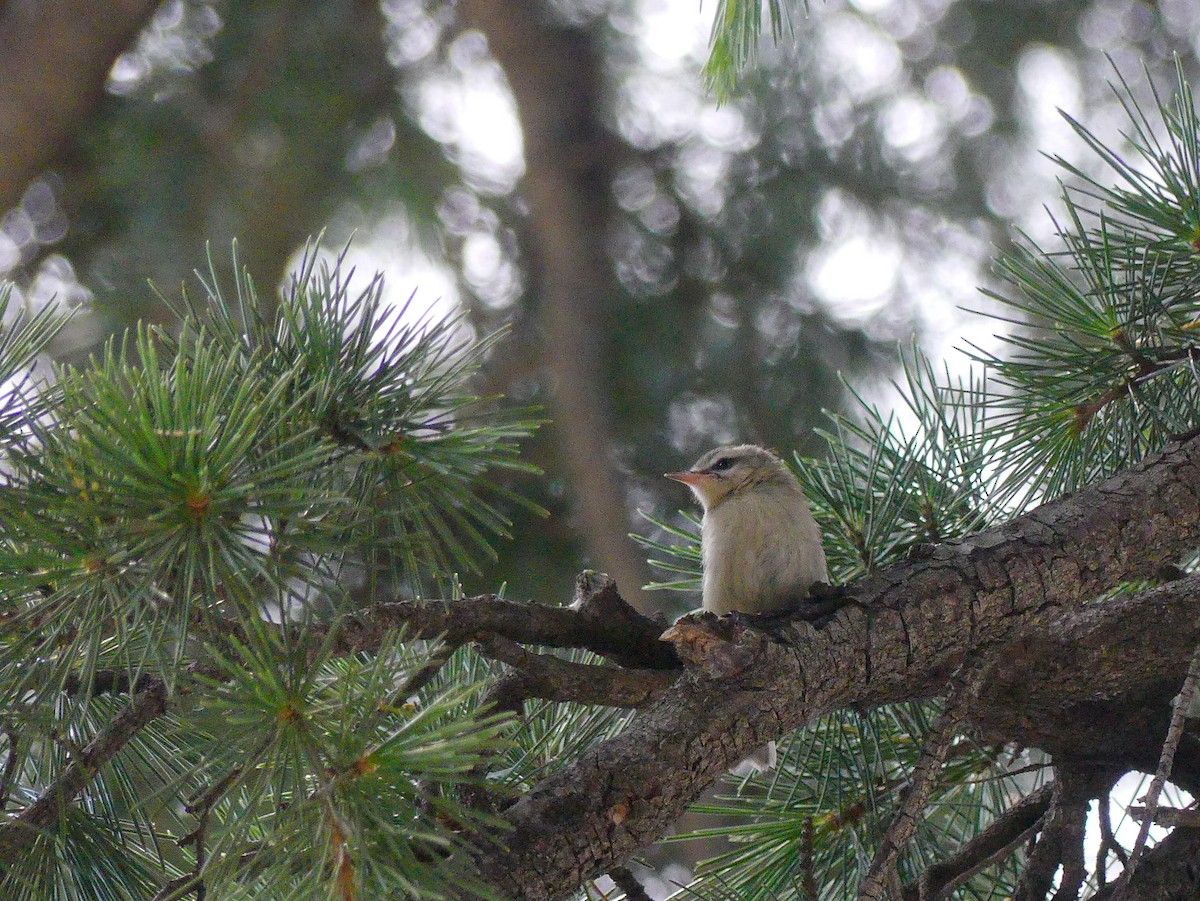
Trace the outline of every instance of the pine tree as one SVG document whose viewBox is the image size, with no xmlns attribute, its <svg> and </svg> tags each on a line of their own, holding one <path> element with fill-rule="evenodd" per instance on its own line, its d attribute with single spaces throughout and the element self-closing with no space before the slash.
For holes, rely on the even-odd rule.
<svg viewBox="0 0 1200 901">
<path fill-rule="evenodd" d="M 491 819 L 456 801 L 452 787 L 471 778 L 483 759 L 511 746 L 504 719 L 481 707 L 481 678 L 458 659 L 431 685 L 421 675 L 440 647 L 393 630 L 362 647 L 346 645 L 346 625 L 363 600 L 454 592 L 454 577 L 505 531 L 506 491 L 489 484 L 488 471 L 521 468 L 516 445 L 535 425 L 527 416 L 470 394 L 469 377 L 492 340 L 473 341 L 458 320 L 433 321 L 384 305 L 379 279 L 356 292 L 340 260 L 322 267 L 314 245 L 270 322 L 252 283 L 240 276 L 226 298 L 214 272 L 200 300 L 178 303 L 178 330 L 141 327 L 80 368 L 56 367 L 47 379 L 33 363 L 65 319 L 51 310 L 6 328 L 2 577 L 4 616 L 0 650 L 4 743 L 3 897 L 36 899 L 234 897 L 382 897 L 402 890 L 429 897 L 476 884 L 446 862 L 468 829 L 489 831 Z"/>
<path fill-rule="evenodd" d="M 1187 718 L 1200 672 L 1200 576 L 1190 575 L 1200 543 L 1200 375 L 1195 368 L 1200 239 L 1200 120 L 1183 76 L 1151 120 L 1125 88 L 1133 163 L 1076 126 L 1117 178 L 1116 187 L 1075 170 L 1058 248 L 1025 243 L 998 264 L 1009 288 L 995 296 L 1018 322 L 1004 354 L 974 353 L 978 373 L 955 379 L 913 350 L 905 355 L 902 417 L 870 406 L 831 420 L 826 457 L 795 460 L 821 522 L 840 595 L 809 600 L 786 622 L 688 617 L 668 629 L 625 605 L 610 579 L 584 572 L 571 606 L 462 595 L 456 579 L 504 536 L 516 496 L 493 474 L 523 468 L 518 444 L 537 426 L 532 414 L 471 393 L 472 368 L 496 345 L 461 328 L 386 307 L 378 279 L 357 291 L 339 260 L 323 267 L 312 248 L 281 299 L 264 302 L 243 274 L 226 290 L 217 271 L 176 304 L 173 328 L 141 326 L 83 365 L 46 368 L 40 358 L 65 318 L 52 310 L 22 317 L 3 304 L 0 521 L 1 897 L 19 899 L 572 897 L 607 871 L 627 897 L 638 897 L 637 874 L 624 865 L 717 779 L 722 791 L 705 809 L 725 818 L 713 833 L 733 842 L 683 893 L 688 898 L 1079 898 L 1087 882 L 1098 898 L 1196 895 L 1194 829 L 1122 849 L 1106 824 L 1111 787 L 1128 771 L 1155 772 L 1141 820 L 1194 824 L 1194 812 L 1163 810 L 1165 781 L 1200 792 L 1195 729 Z M 686 522 L 647 542 L 681 588 L 695 580 L 696 535 Z M 785 731 L 782 765 L 751 779 L 725 775 L 746 752 Z M 1091 801 L 1102 802 L 1100 856 L 1084 861 L 1083 834 Z"/>
<path fill-rule="evenodd" d="M 1115 88 L 1129 117 L 1128 151 L 1115 152 L 1074 119 L 1070 124 L 1118 180 L 1109 185 L 1060 159 L 1070 183 L 1062 192 L 1068 222 L 1057 229 L 1059 247 L 1043 248 L 1026 238 L 996 263 L 1007 290 L 988 293 L 1001 310 L 990 314 L 1008 327 L 1001 354 L 968 347 L 966 376 L 939 369 L 915 347 L 905 354 L 898 391 L 905 408 L 888 414 L 861 398 L 854 415 L 830 415 L 826 457 L 794 461 L 822 526 L 834 580 L 852 585 L 931 553 L 933 546 L 994 529 L 1137 465 L 1173 442 L 1195 442 L 1200 415 L 1195 341 L 1200 215 L 1200 125 L 1191 91 L 1179 68 L 1175 92 L 1148 115 L 1123 79 Z M 1091 760 L 1092 748 L 1050 755 L 1041 747 L 995 740 L 969 711 L 945 718 L 948 700 L 840 710 L 791 735 L 778 772 L 725 780 L 725 790 L 697 810 L 722 817 L 721 826 L 672 837 L 673 842 L 727 837 L 730 849 L 709 861 L 683 896 L 721 899 L 884 897 L 1038 898 L 1119 897 L 1110 881 L 1144 854 L 1152 813 L 1140 813 L 1109 793 L 1130 767 L 1115 749 L 1111 760 Z M 1162 754 L 1136 794 L 1156 808 L 1168 776 L 1195 793 L 1197 771 L 1171 759 L 1195 731 L 1182 711 L 1196 690 L 1200 648 L 1158 671 L 1173 687 L 1152 713 Z M 642 539 L 671 578 L 657 588 L 696 590 L 699 574 L 698 521 L 686 515 L 683 527 L 652 520 L 666 539 Z M 1191 527 L 1160 570 L 1135 561 L 1146 577 L 1118 579 L 1084 602 L 1152 601 L 1151 585 L 1189 578 L 1198 556 Z M 1163 870 L 1194 865 L 1195 846 L 1176 848 L 1166 841 L 1155 868 L 1124 897 L 1193 897 L 1195 877 L 1164 882 Z M 1112 834 L 1110 804 L 1142 825 L 1133 850 L 1122 848 Z M 1089 804 L 1098 803 L 1101 838 L 1097 858 L 1083 862 L 1083 838 Z M 906 815 L 918 820 L 893 857 L 882 854 Z M 1149 697 L 1132 692 L 1119 698 L 1131 720 L 1142 718 Z M 919 772 L 937 747 L 937 778 L 923 784 Z M 977 677 L 966 703 L 975 705 L 993 677 Z M 1111 655 L 1102 661 L 1113 678 L 1122 665 Z M 958 663 L 957 678 L 970 674 L 969 660 Z M 1120 549 L 1136 560 L 1140 547 Z"/>
</svg>

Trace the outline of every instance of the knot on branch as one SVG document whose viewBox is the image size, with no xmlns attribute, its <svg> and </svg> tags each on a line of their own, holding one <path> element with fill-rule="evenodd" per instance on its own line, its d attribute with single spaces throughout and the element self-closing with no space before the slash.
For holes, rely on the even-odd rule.
<svg viewBox="0 0 1200 901">
<path fill-rule="evenodd" d="M 589 624 L 610 629 L 642 632 L 655 625 L 660 631 L 666 624 L 665 617 L 660 613 L 648 616 L 639 612 L 623 598 L 614 579 L 605 573 L 584 569 L 576 577 L 573 596 L 568 608 L 579 615 L 580 620 Z"/>
<path fill-rule="evenodd" d="M 767 637 L 759 630 L 747 628 L 738 616 L 719 617 L 708 611 L 689 615 L 682 618 L 662 634 L 661 640 L 670 644 L 687 666 L 698 669 L 710 678 L 724 680 L 736 678 L 747 672 L 760 657 Z"/>
<path fill-rule="evenodd" d="M 569 609 L 575 612 L 585 629 L 612 636 L 619 641 L 623 638 L 628 647 L 625 652 L 609 646 L 600 652 L 622 666 L 661 669 L 677 669 L 681 662 L 669 644 L 658 640 L 667 623 L 662 614 L 647 616 L 637 611 L 621 595 L 614 579 L 607 574 L 585 569 L 577 576 L 573 599 Z"/>
</svg>

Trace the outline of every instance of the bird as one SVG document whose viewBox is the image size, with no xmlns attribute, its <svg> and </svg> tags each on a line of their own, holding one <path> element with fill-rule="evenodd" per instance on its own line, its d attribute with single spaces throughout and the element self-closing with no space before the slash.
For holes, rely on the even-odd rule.
<svg viewBox="0 0 1200 901">
<path fill-rule="evenodd" d="M 718 615 L 733 613 L 778 614 L 798 606 L 816 583 L 829 583 L 821 533 L 798 479 L 774 453 L 751 444 L 721 446 L 704 454 L 686 471 L 666 473 L 666 477 L 687 485 L 703 507 L 701 542 L 703 571 L 702 609 Z"/>
<path fill-rule="evenodd" d="M 829 582 L 821 534 L 798 479 L 774 453 L 752 444 L 720 446 L 704 454 L 686 471 L 666 473 L 666 477 L 687 485 L 703 507 L 701 538 L 703 610 L 715 614 L 781 614 L 799 605 L 815 584 Z M 765 772 L 777 766 L 777 746 L 773 740 L 741 762 L 734 773 Z"/>
</svg>

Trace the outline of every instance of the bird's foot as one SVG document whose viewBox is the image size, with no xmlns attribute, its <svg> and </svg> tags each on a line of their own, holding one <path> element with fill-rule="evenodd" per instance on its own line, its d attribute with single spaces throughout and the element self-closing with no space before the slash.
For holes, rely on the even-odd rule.
<svg viewBox="0 0 1200 901">
<path fill-rule="evenodd" d="M 852 605 L 864 608 L 864 606 L 846 585 L 833 585 L 819 581 L 810 587 L 808 597 L 796 612 L 796 617 L 817 626 L 823 625 L 836 613 L 844 607 Z"/>
<path fill-rule="evenodd" d="M 740 629 L 751 629 L 757 632 L 764 633 L 777 640 L 784 640 L 781 630 L 789 624 L 797 613 L 796 608 L 785 608 L 754 613 L 738 611 L 732 611 L 722 618 Z"/>
<path fill-rule="evenodd" d="M 847 588 L 845 585 L 835 585 L 824 582 L 815 582 L 808 588 L 808 597 L 819 600 L 831 600 L 840 598 L 846 596 Z"/>
</svg>

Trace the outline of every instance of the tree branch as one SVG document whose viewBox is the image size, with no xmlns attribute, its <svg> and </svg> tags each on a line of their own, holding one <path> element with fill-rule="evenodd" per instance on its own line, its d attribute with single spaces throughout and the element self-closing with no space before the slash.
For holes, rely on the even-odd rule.
<svg viewBox="0 0 1200 901">
<path fill-rule="evenodd" d="M 85 787 L 93 775 L 119 752 L 136 733 L 165 712 L 167 704 L 167 690 L 164 683 L 156 681 L 152 685 L 135 694 L 126 708 L 80 752 L 33 804 L 29 805 L 19 816 L 0 827 L 0 862 L 12 860 L 13 856 L 32 845 L 42 830 L 51 826 L 61 816 L 61 807 L 75 798 Z"/>
<path fill-rule="evenodd" d="M 622 866 L 613 868 L 608 872 L 616 887 L 624 893 L 626 901 L 653 901 L 642 885 L 628 868 Z"/>
<path fill-rule="evenodd" d="M 1120 894 L 1124 901 L 1164 901 L 1168 899 L 1188 899 L 1200 897 L 1200 829 L 1177 829 L 1144 854 L 1140 865 Z M 1088 901 L 1116 901 L 1121 882 L 1117 881 L 1099 889 Z"/>
<path fill-rule="evenodd" d="M 528 698 L 622 707 L 641 707 L 655 699 L 667 689 L 677 674 L 671 671 L 640 669 L 625 669 L 576 663 L 548 655 L 530 652 L 511 640 L 491 635 L 480 637 L 476 644 L 483 656 L 508 664 L 516 670 L 511 681 L 504 677 L 499 684 L 507 686 L 500 694 L 494 689 L 489 695 L 501 709 L 513 709 Z"/>
<path fill-rule="evenodd" d="M 1175 756 L 1185 728 L 1187 714 L 1196 695 L 1197 683 L 1200 678 L 1200 646 L 1193 653 L 1186 676 L 1174 706 L 1170 724 L 1158 763 L 1148 791 L 1145 797 L 1148 813 L 1142 820 L 1136 840 L 1124 870 L 1118 882 L 1117 899 L 1122 897 L 1124 887 L 1135 872 L 1148 841 L 1150 829 L 1154 821 L 1162 791 L 1172 771 Z"/>
<path fill-rule="evenodd" d="M 940 901 L 951 896 L 956 889 L 981 870 L 1008 857 L 1022 843 L 1035 834 L 1052 803 L 1054 784 L 1047 784 L 1025 797 L 1008 809 L 983 831 L 965 844 L 955 854 L 927 868 L 917 882 L 904 885 L 903 895 L 904 901 Z"/>
<path fill-rule="evenodd" d="M 1054 895 L 1054 901 L 1067 901 L 1078 896 L 1079 888 L 1086 873 L 1083 864 L 1083 832 L 1088 807 L 1087 801 L 1072 790 L 1074 779 L 1060 771 L 1060 779 L 1055 782 L 1050 809 L 1042 824 L 1041 833 L 1031 853 L 1012 896 L 1014 901 L 1042 901 L 1049 896 L 1055 874 L 1061 865 L 1063 873 L 1059 890 Z"/>
<path fill-rule="evenodd" d="M 1200 829 L 1200 810 L 1194 807 L 1184 808 L 1165 808 L 1159 807 L 1152 809 L 1147 806 L 1135 806 L 1128 807 L 1127 812 L 1132 819 L 1141 822 L 1148 820 L 1157 825 L 1173 828 L 1180 827 L 1195 829 Z"/>
<path fill-rule="evenodd" d="M 1200 543 L 1200 441 L 1175 446 L 1083 492 L 1046 505 L 1003 526 L 934 548 L 926 556 L 887 567 L 852 588 L 858 603 L 844 607 L 819 628 L 800 622 L 776 628 L 773 636 L 741 626 L 731 627 L 716 670 L 706 671 L 703 654 L 657 702 L 639 712 L 624 733 L 586 752 L 572 765 L 546 778 L 510 808 L 506 848 L 479 851 L 478 863 L 500 891 L 522 899 L 558 899 L 663 834 L 691 801 L 720 774 L 766 741 L 847 705 L 872 705 L 930 697 L 971 650 L 986 642 L 1009 667 L 1022 667 L 1028 684 L 1031 665 L 1050 670 L 1065 647 L 1052 639 L 1071 634 L 1071 672 L 1028 713 L 1018 717 L 1024 698 L 992 694 L 992 674 L 970 719 L 1023 735 L 1053 736 L 1064 710 L 1078 700 L 1119 710 L 1122 697 L 1154 698 L 1171 672 L 1180 678 L 1197 643 L 1200 579 L 1192 576 L 1134 597 L 1086 603 L 1124 580 L 1147 577 Z M 1143 752 L 1142 738 L 1116 730 L 1135 758 Z M 1105 758 L 1111 759 L 1114 733 L 1103 716 Z M 1137 648 L 1153 634 L 1153 651 L 1142 659 L 1124 647 Z M 1121 642 L 1123 667 L 1111 667 L 1112 641 Z M 627 811 L 617 822 L 609 813 Z"/>
<path fill-rule="evenodd" d="M 378 647 L 389 632 L 404 627 L 410 637 L 428 639 L 444 638 L 449 644 L 460 644 L 488 634 L 527 644 L 561 648 L 586 648 L 603 655 L 622 666 L 661 669 L 677 668 L 682 665 L 670 645 L 659 640 L 666 624 L 638 613 L 621 598 L 614 581 L 601 574 L 586 572 L 578 578 L 574 603 L 566 608 L 504 600 L 490 595 L 459 600 L 407 601 L 375 604 L 339 622 L 339 648 L 344 651 L 363 651 Z"/>
<path fill-rule="evenodd" d="M 858 890 L 860 901 L 883 901 L 898 856 L 912 836 L 935 785 L 967 706 L 973 703 L 987 665 L 985 656 L 980 654 L 963 663 L 963 668 L 952 677 L 946 702 L 929 733 L 902 797 L 899 808 L 886 830 L 866 874 L 861 881 Z"/>
<path fill-rule="evenodd" d="M 1116 841 L 1112 827 L 1110 807 L 1111 807 L 1111 784 L 1097 801 L 1098 822 L 1101 840 L 1097 850 L 1094 871 L 1099 889 L 1107 885 L 1107 876 L 1108 856 L 1110 852 L 1115 855 L 1123 866 L 1128 863 L 1128 856 L 1122 845 Z"/>
</svg>

